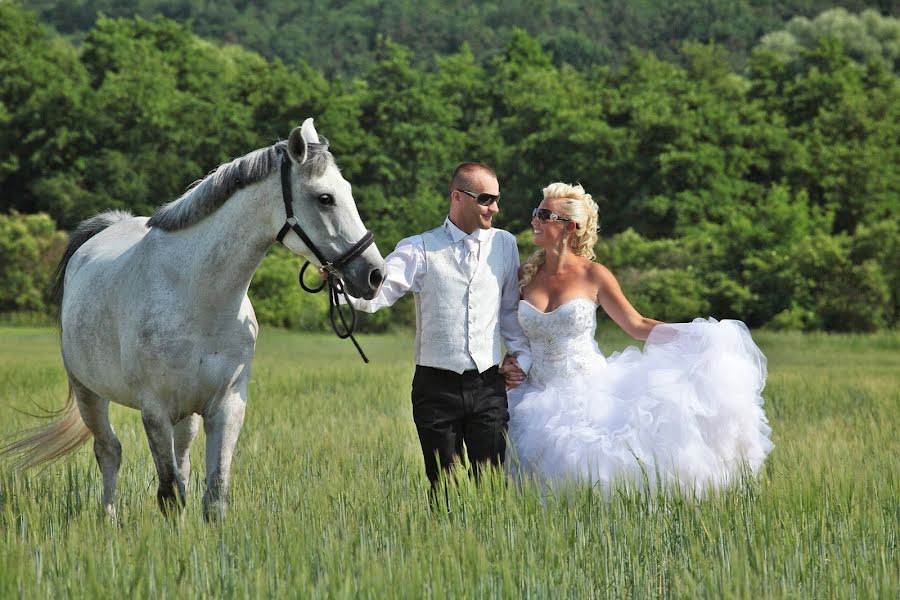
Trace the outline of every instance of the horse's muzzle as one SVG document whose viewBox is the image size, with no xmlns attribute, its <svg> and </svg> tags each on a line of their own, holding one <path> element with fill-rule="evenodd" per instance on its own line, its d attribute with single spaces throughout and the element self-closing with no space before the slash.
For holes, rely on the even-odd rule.
<svg viewBox="0 0 900 600">
<path fill-rule="evenodd" d="M 351 296 L 368 300 L 373 298 L 378 292 L 384 280 L 384 263 L 372 261 L 360 261 L 356 264 L 351 264 L 342 274 L 342 279 L 347 290 Z"/>
</svg>

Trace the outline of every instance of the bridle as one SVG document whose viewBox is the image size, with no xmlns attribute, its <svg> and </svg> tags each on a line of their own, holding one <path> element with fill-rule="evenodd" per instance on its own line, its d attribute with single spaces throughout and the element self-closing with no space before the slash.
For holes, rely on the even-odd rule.
<svg viewBox="0 0 900 600">
<path fill-rule="evenodd" d="M 344 283 L 339 271 L 364 252 L 374 241 L 374 234 L 368 229 L 363 237 L 345 252 L 332 261 L 328 261 L 300 226 L 293 212 L 293 201 L 290 177 L 292 162 L 285 149 L 281 148 L 281 165 L 280 169 L 282 194 L 286 213 L 286 220 L 276 238 L 281 244 L 288 232 L 293 231 L 314 255 L 325 273 L 325 278 L 318 287 L 309 287 L 304 280 L 304 273 L 311 263 L 307 261 L 301 269 L 299 275 L 299 284 L 308 293 L 318 293 L 328 285 L 330 298 L 329 317 L 333 331 L 341 339 L 351 339 L 365 363 L 370 362 L 353 335 L 357 322 L 356 310 L 350 302 L 349 296 L 344 288 Z M 340 301 L 340 295 L 343 295 L 350 313 L 350 323 L 348 326 Z M 340 329 L 336 320 L 340 321 Z"/>
</svg>

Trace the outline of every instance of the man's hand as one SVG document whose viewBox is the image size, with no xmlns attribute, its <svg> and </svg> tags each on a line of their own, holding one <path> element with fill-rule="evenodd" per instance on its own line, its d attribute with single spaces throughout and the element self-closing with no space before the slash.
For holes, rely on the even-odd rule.
<svg viewBox="0 0 900 600">
<path fill-rule="evenodd" d="M 507 355 L 504 359 L 499 371 L 500 374 L 503 375 L 507 389 L 515 388 L 525 380 L 526 375 L 520 367 L 515 357 Z"/>
</svg>

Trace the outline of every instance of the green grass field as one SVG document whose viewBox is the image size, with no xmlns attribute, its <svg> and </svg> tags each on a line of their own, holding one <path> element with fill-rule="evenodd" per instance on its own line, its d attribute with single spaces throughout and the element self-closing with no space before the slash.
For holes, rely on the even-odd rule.
<svg viewBox="0 0 900 600">
<path fill-rule="evenodd" d="M 626 490 L 605 499 L 585 486 L 561 498 L 548 497 L 532 486 L 503 485 L 497 477 L 476 488 L 465 481 L 451 491 L 451 514 L 431 512 L 409 401 L 413 345 L 410 336 L 360 336 L 372 363 L 364 366 L 349 341 L 262 329 L 250 392 L 250 402 L 233 469 L 232 509 L 224 523 L 213 527 L 202 521 L 203 435 L 197 437 L 187 510 L 182 516 L 168 521 L 157 510 L 155 474 L 138 412 L 115 407 L 111 415 L 123 446 L 117 526 L 103 517 L 100 507 L 100 477 L 89 444 L 62 462 L 20 476 L 0 469 L 0 598 L 91 597 L 426 597 L 681 597 L 898 598 L 900 589 L 900 333 L 851 336 L 757 333 L 756 338 L 769 360 L 769 381 L 764 395 L 776 447 L 759 479 L 704 500 L 676 497 L 649 500 Z M 0 326 L 0 436 L 37 422 L 17 412 L 60 407 L 67 391 L 54 330 Z M 606 354 L 627 344 L 621 334 L 600 339 Z"/>
</svg>

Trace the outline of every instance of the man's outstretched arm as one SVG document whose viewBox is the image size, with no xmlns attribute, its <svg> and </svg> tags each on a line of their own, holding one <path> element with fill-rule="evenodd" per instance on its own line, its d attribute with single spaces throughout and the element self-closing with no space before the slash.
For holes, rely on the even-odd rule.
<svg viewBox="0 0 900 600">
<path fill-rule="evenodd" d="M 371 313 L 392 305 L 408 292 L 416 293 L 420 291 L 425 271 L 425 259 L 421 236 L 413 236 L 400 241 L 393 252 L 385 258 L 385 276 L 380 290 L 372 299 L 368 300 L 351 297 L 351 303 L 356 309 Z"/>
</svg>

